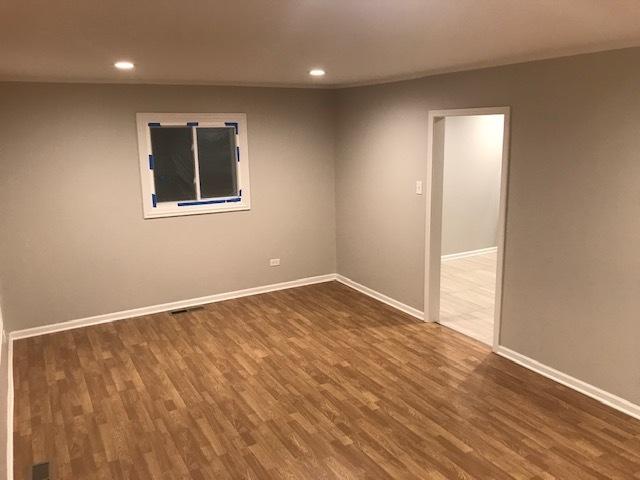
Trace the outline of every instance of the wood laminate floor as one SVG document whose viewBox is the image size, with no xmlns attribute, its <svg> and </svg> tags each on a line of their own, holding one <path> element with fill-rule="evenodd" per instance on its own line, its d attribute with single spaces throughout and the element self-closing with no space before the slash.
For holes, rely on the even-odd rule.
<svg viewBox="0 0 640 480">
<path fill-rule="evenodd" d="M 497 256 L 496 252 L 492 252 L 462 258 L 445 260 L 441 265 L 440 323 L 443 325 L 490 345 L 493 343 L 494 325 L 494 312 Z"/>
<path fill-rule="evenodd" d="M 32 463 L 51 461 L 52 479 L 548 479 L 640 479 L 640 422 L 491 353 L 485 345 L 441 326 L 421 322 L 335 282 L 331 282 L 207 305 L 204 309 L 179 315 L 159 314 L 15 341 L 14 348 L 15 402 L 14 449 L 15 479 L 27 479 Z"/>
</svg>

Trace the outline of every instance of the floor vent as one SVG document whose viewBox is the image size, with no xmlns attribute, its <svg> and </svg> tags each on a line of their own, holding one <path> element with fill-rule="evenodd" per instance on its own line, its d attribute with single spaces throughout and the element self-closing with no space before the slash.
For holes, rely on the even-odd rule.
<svg viewBox="0 0 640 480">
<path fill-rule="evenodd" d="M 170 312 L 173 315 L 181 314 L 189 312 L 203 309 L 205 307 L 199 306 L 195 306 L 197 307 L 193 307 L 175 310 Z"/>
<path fill-rule="evenodd" d="M 49 462 L 37 464 L 32 467 L 32 480 L 51 480 L 49 473 Z"/>
</svg>

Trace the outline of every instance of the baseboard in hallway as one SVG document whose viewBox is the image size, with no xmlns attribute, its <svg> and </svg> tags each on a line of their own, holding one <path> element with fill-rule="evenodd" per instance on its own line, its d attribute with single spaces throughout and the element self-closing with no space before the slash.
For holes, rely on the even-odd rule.
<svg viewBox="0 0 640 480">
<path fill-rule="evenodd" d="M 490 253 L 497 253 L 497 247 L 490 247 L 486 248 L 469 251 L 461 252 L 441 256 L 441 261 L 446 261 L 455 259 L 462 258 Z"/>
</svg>

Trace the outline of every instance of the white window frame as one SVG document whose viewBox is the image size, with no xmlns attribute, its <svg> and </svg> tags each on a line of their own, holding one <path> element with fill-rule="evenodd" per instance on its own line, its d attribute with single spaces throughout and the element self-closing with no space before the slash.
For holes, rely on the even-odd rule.
<svg viewBox="0 0 640 480">
<path fill-rule="evenodd" d="M 247 125 L 246 114 L 240 113 L 138 113 L 136 117 L 137 121 L 139 159 L 144 219 L 200 214 L 237 211 L 250 210 L 249 157 L 247 135 Z M 188 201 L 156 202 L 150 129 L 155 127 L 149 125 L 172 126 L 191 126 L 196 123 L 200 127 L 221 127 L 236 128 L 237 162 L 237 182 L 239 195 L 234 197 L 200 198 L 198 152 L 194 150 L 195 170 L 196 200 Z"/>
</svg>

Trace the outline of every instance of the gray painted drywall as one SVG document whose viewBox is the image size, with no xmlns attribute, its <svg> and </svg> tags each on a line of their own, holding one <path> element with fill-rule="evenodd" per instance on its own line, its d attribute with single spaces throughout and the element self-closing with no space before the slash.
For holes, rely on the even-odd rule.
<svg viewBox="0 0 640 480">
<path fill-rule="evenodd" d="M 0 303 L 0 453 L 0 478 L 3 479 L 7 478 L 8 459 L 4 452 L 7 452 L 8 428 L 8 420 L 7 416 L 8 408 L 9 378 L 9 369 L 13 366 L 9 366 L 8 351 L 8 344 L 3 321 L 2 306 Z"/>
<path fill-rule="evenodd" d="M 640 276 L 640 221 L 640 97 L 637 86 L 640 75 L 640 49 L 630 49 L 335 91 L 235 88 L 103 85 L 0 84 L 0 277 L 6 326 L 11 330 L 331 272 L 337 267 L 337 272 L 416 308 L 423 307 L 425 195 L 415 195 L 415 180 L 425 180 L 427 111 L 434 109 L 511 105 L 511 146 L 501 343 L 509 348 L 639 404 L 640 326 Z M 142 220 L 134 113 L 138 111 L 238 111 L 248 113 L 253 203 L 251 212 Z M 267 267 L 272 255 L 284 259 L 280 268 Z"/>
<path fill-rule="evenodd" d="M 511 105 L 511 162 L 509 174 L 501 342 L 504 346 L 631 401 L 640 404 L 640 254 L 640 96 L 637 89 L 640 76 L 640 48 L 615 51 L 445 75 L 382 85 L 339 90 L 338 135 L 336 170 L 337 247 L 338 273 L 418 309 L 423 307 L 425 196 L 415 195 L 415 180 L 426 180 L 428 110 Z"/>
<path fill-rule="evenodd" d="M 9 331 L 129 309 L 335 272 L 334 165 L 334 93 L 322 90 L 126 85 L 30 84 L 0 83 L 0 260 L 5 322 Z M 243 112 L 247 114 L 252 202 L 251 211 L 144 220 L 142 215 L 135 112 Z M 268 267 L 271 257 L 282 258 L 280 267 Z"/>
<path fill-rule="evenodd" d="M 443 191 L 442 208 L 442 233 L 441 254 L 446 255 L 477 250 L 497 246 L 497 231 L 499 204 L 501 163 L 502 159 L 504 115 L 479 115 L 477 116 L 455 116 L 445 118 Z"/>
</svg>

